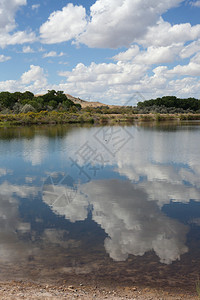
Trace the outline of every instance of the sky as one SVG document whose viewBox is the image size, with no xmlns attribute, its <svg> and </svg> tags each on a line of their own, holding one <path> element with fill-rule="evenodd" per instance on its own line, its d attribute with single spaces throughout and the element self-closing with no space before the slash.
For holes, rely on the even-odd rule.
<svg viewBox="0 0 200 300">
<path fill-rule="evenodd" d="M 140 101 L 170 95 L 174 95 L 181 98 L 190 97 L 200 98 L 200 26 L 199 22 L 200 10 L 200 0 L 194 0 L 98 0 L 78 1 L 56 0 L 0 0 L 0 91 L 7 91 L 11 92 L 28 90 L 36 94 L 46 93 L 49 89 L 59 90 L 88 101 L 98 101 L 109 104 L 126 104 L 133 105 Z"/>
</svg>

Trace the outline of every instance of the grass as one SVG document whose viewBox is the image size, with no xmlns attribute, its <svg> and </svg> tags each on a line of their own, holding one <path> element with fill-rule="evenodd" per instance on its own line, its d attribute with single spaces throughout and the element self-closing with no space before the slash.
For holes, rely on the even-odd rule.
<svg viewBox="0 0 200 300">
<path fill-rule="evenodd" d="M 199 298 L 200 298 L 200 283 L 199 276 L 196 282 L 196 291 Z"/>
<path fill-rule="evenodd" d="M 57 124 L 70 124 L 77 123 L 100 124 L 104 125 L 109 124 L 116 124 L 126 122 L 126 123 L 143 122 L 156 122 L 169 121 L 200 120 L 200 114 L 137 114 L 101 114 L 93 112 L 78 112 L 74 113 L 57 111 L 42 111 L 40 112 L 33 112 L 14 114 L 0 114 L 0 127 L 6 126 L 27 125 Z"/>
</svg>

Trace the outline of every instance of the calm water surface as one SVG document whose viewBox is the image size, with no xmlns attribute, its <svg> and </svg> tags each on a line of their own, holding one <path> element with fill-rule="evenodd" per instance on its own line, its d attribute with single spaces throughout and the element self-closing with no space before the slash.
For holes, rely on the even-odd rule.
<svg viewBox="0 0 200 300">
<path fill-rule="evenodd" d="M 0 280 L 24 278 L 34 280 L 58 280 L 72 278 L 95 280 L 116 281 L 120 284 L 142 284 L 160 287 L 176 287 L 193 288 L 200 273 L 200 127 L 198 123 L 181 125 L 96 127 L 71 127 L 73 126 L 0 129 Z"/>
</svg>

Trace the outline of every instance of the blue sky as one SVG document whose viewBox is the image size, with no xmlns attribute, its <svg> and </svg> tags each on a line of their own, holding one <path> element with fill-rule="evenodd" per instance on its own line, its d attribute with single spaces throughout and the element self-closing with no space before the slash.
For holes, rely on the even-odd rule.
<svg viewBox="0 0 200 300">
<path fill-rule="evenodd" d="M 139 101 L 165 95 L 175 95 L 179 97 L 193 97 L 200 98 L 200 26 L 199 22 L 200 0 L 187 1 L 175 0 L 98 0 L 80 1 L 52 0 L 39 1 L 31 0 L 2 0 L 0 4 L 0 91 L 7 90 L 11 92 L 29 90 L 36 94 L 45 92 L 49 89 L 61 90 L 74 96 L 87 100 L 91 100 L 112 104 L 122 104 L 131 98 L 132 104 Z"/>
</svg>

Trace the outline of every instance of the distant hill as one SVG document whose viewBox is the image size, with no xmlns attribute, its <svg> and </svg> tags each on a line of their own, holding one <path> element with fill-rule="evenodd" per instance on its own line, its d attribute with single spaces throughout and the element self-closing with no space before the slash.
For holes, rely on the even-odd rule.
<svg viewBox="0 0 200 300">
<path fill-rule="evenodd" d="M 115 105 L 110 105 L 106 104 L 96 101 L 89 101 L 83 100 L 79 98 L 73 97 L 73 96 L 69 94 L 64 94 L 66 95 L 68 99 L 72 100 L 75 104 L 80 104 L 82 108 L 89 107 L 99 107 L 104 106 L 112 108 L 113 107 L 119 107 Z"/>
</svg>

